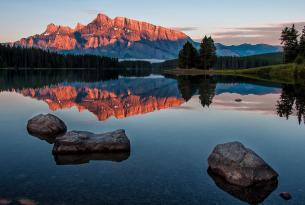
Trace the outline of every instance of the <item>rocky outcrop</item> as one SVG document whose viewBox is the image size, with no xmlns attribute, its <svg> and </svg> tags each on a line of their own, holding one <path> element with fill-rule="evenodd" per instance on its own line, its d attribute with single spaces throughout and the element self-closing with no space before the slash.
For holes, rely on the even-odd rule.
<svg viewBox="0 0 305 205">
<path fill-rule="evenodd" d="M 67 130 L 67 128 L 65 124 L 62 120 L 55 116 L 51 114 L 40 114 L 29 120 L 27 125 L 27 129 L 30 134 L 36 136 L 44 138 L 55 138 L 61 134 L 64 134 Z"/>
<path fill-rule="evenodd" d="M 277 179 L 278 175 L 268 164 L 253 151 L 247 148 L 239 142 L 232 142 L 229 143 L 217 145 L 208 159 L 209 168 L 213 173 L 218 175 L 224 178 L 227 182 L 231 184 L 236 185 L 243 187 L 249 187 L 258 184 L 268 182 L 268 181 Z"/>
<path fill-rule="evenodd" d="M 112 19 L 103 14 L 99 14 L 92 22 L 87 25 L 78 24 L 74 29 L 66 26 L 59 26 L 52 24 L 48 24 L 46 31 L 41 34 L 22 39 L 14 44 L 29 47 L 34 47 L 76 54 L 81 53 L 95 54 L 121 58 L 140 58 L 169 59 L 176 58 L 179 51 L 186 41 L 192 41 L 188 36 L 181 32 L 159 26 L 153 25 L 148 23 L 130 19 L 123 17 L 117 17 Z"/>
<path fill-rule="evenodd" d="M 126 152 L 130 152 L 130 142 L 126 135 L 124 130 L 117 130 L 117 131 L 101 134 L 94 134 L 89 132 L 79 131 L 75 131 L 67 132 L 64 136 L 56 138 L 56 140 L 53 149 L 53 154 L 56 155 L 82 154 L 93 153 Z"/>
</svg>

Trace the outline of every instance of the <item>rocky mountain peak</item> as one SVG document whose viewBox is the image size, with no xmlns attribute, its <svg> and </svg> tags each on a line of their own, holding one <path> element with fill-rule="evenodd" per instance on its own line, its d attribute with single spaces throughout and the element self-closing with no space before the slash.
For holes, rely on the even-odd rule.
<svg viewBox="0 0 305 205">
<path fill-rule="evenodd" d="M 58 26 L 53 23 L 52 23 L 48 25 L 45 31 L 45 33 L 53 33 L 57 31 L 59 27 L 60 26 Z"/>
<path fill-rule="evenodd" d="M 48 25 L 46 30 L 44 33 L 25 38 L 15 42 L 15 45 L 30 47 L 34 47 L 72 54 L 90 54 L 121 58 L 142 58 L 147 59 L 151 58 L 158 59 L 169 59 L 176 58 L 184 43 L 191 40 L 187 35 L 182 32 L 144 22 L 123 17 L 117 17 L 113 19 L 102 13 L 99 13 L 93 21 L 87 25 L 77 24 L 75 28 L 71 28 L 67 26 L 61 26 L 53 24 L 54 23 Z"/>
<path fill-rule="evenodd" d="M 104 14 L 103 13 L 99 13 L 94 21 L 100 24 L 101 25 L 109 24 L 112 20 L 111 18 Z"/>
</svg>

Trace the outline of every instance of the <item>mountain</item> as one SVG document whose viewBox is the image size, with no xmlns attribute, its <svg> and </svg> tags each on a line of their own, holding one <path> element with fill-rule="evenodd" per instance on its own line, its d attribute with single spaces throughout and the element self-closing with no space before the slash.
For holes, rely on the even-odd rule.
<svg viewBox="0 0 305 205">
<path fill-rule="evenodd" d="M 167 59 L 176 58 L 180 50 L 186 41 L 192 41 L 187 35 L 181 32 L 159 26 L 156 26 L 148 23 L 130 19 L 123 17 L 117 17 L 112 19 L 103 14 L 99 14 L 92 22 L 87 25 L 78 24 L 74 29 L 66 26 L 60 26 L 53 24 L 49 24 L 44 32 L 15 42 L 15 45 L 27 47 L 34 47 L 67 53 L 76 54 L 93 54 L 119 58 L 124 59 L 128 58 L 141 59 Z"/>
<path fill-rule="evenodd" d="M 237 56 L 241 57 L 248 56 L 264 54 L 269 53 L 275 53 L 283 51 L 281 46 L 275 46 L 264 44 L 255 44 L 257 45 L 248 44 L 234 45 L 228 46 L 221 44 L 217 43 L 216 45 L 217 51 L 217 55 L 222 56 Z"/>
<path fill-rule="evenodd" d="M 40 48 L 67 54 L 88 54 L 101 55 L 110 57 L 114 57 L 122 59 L 163 59 L 165 60 L 177 58 L 179 51 L 187 41 L 192 42 L 199 49 L 199 43 L 194 41 L 188 36 L 182 32 L 148 23 L 122 17 L 117 17 L 112 19 L 104 14 L 98 14 L 96 18 L 88 25 L 84 25 L 79 23 L 73 28 L 53 24 L 49 24 L 44 32 L 27 38 L 24 38 L 12 44 L 19 46 Z M 281 47 L 262 44 L 255 45 L 247 44 L 227 46 L 222 44 L 216 44 L 217 50 L 217 54 L 221 56 L 245 56 L 254 55 L 277 52 L 281 51 Z"/>
</svg>

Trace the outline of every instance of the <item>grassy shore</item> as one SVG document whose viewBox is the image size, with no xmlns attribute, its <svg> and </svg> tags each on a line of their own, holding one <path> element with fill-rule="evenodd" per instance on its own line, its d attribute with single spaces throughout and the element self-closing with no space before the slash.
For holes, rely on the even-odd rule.
<svg viewBox="0 0 305 205">
<path fill-rule="evenodd" d="M 289 64 L 281 64 L 283 65 L 278 65 L 262 67 L 255 68 L 249 69 L 237 69 L 215 70 L 211 70 L 189 69 L 178 69 L 180 68 L 164 71 L 165 75 L 166 74 L 178 76 L 189 75 L 189 76 L 208 75 L 224 75 L 237 76 L 249 78 L 266 81 L 280 83 L 284 83 L 293 84 L 300 83 L 305 84 L 305 65 Z"/>
</svg>

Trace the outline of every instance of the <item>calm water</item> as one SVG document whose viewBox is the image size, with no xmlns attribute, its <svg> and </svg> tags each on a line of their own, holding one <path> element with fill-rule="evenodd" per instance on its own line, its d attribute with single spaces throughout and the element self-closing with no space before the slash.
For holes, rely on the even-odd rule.
<svg viewBox="0 0 305 205">
<path fill-rule="evenodd" d="M 207 159 L 212 150 L 217 144 L 233 141 L 239 141 L 257 152 L 279 173 L 279 184 L 265 200 L 262 204 L 305 204 L 305 128 L 304 124 L 305 102 L 305 89 L 300 86 L 279 85 L 239 79 L 213 77 L 181 78 L 175 79 L 157 75 L 142 77 L 130 77 L 67 73 L 57 75 L 41 73 L 7 73 L 1 73 L 0 82 L 0 193 L 0 204 L 10 201 L 14 204 L 21 200 L 30 204 L 185 204 L 221 204 L 225 205 L 248 204 L 236 197 L 245 198 L 245 193 L 237 189 L 234 197 L 224 184 L 216 184 L 207 172 Z M 124 128 L 130 138 L 132 147 L 130 155 L 116 156 L 95 155 L 69 157 L 65 158 L 53 158 L 51 151 L 53 146 L 46 141 L 30 136 L 26 130 L 27 120 L 39 113 L 52 113 L 63 119 L 70 130 L 84 130 L 99 133 Z M 278 196 L 282 191 L 289 191 L 293 196 L 293 200 L 287 203 Z M 236 103 L 235 99 L 243 99 Z"/>
</svg>

